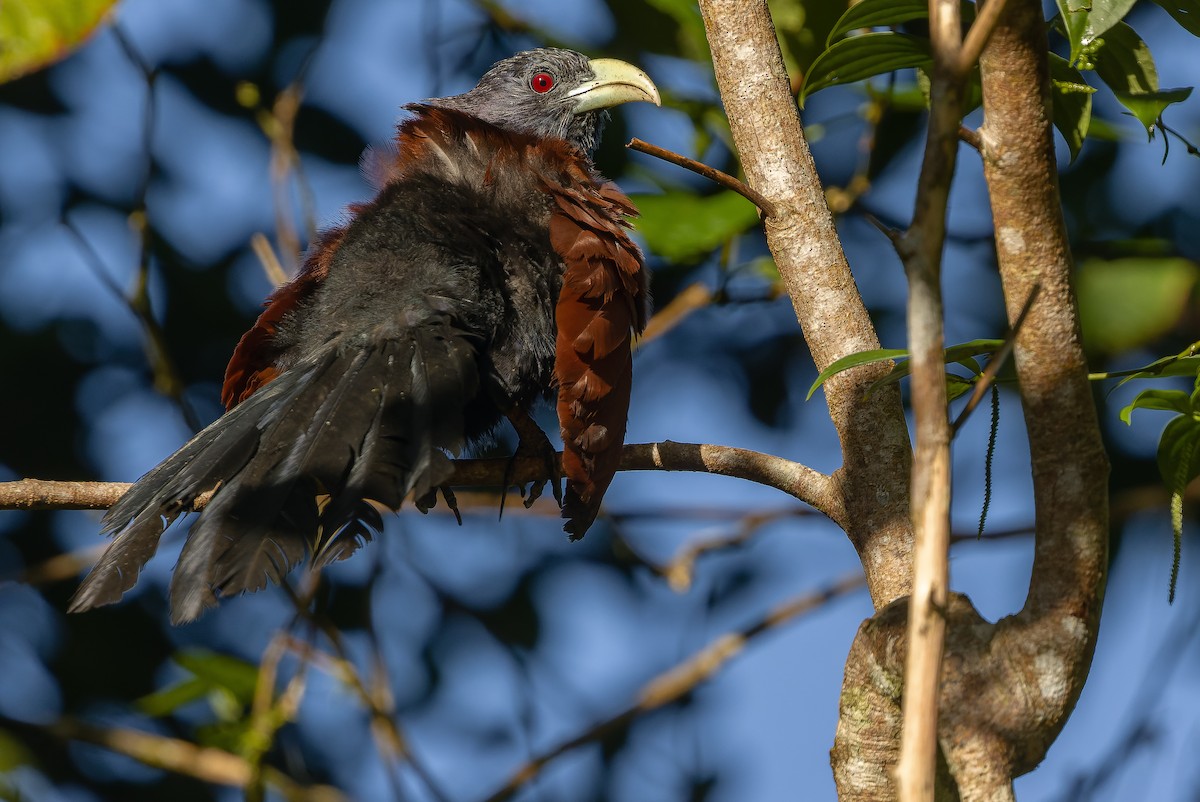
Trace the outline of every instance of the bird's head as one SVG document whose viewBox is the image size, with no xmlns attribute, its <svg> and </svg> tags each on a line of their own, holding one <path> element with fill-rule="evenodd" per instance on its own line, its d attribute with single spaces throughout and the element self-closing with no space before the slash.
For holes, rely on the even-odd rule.
<svg viewBox="0 0 1200 802">
<path fill-rule="evenodd" d="M 614 59 L 591 59 L 574 51 L 552 48 L 542 48 L 519 53 L 492 66 L 475 88 L 463 94 L 429 101 L 430 105 L 451 108 L 471 114 L 499 127 L 543 137 L 553 137 L 566 140 L 590 155 L 598 143 L 608 108 L 631 101 L 644 101 L 661 104 L 657 88 L 644 72 L 630 64 Z"/>
</svg>

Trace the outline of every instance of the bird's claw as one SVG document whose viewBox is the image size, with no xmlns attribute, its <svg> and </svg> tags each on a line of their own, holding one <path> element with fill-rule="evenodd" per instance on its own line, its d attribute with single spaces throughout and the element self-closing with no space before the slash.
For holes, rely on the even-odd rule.
<svg viewBox="0 0 1200 802">
<path fill-rule="evenodd" d="M 543 432 L 538 428 L 535 435 L 523 432 L 517 449 L 507 464 L 504 480 L 504 488 L 516 486 L 521 493 L 525 507 L 530 508 L 541 496 L 547 483 L 551 485 L 552 493 L 560 508 L 562 504 L 562 475 L 557 453 Z M 513 477 L 517 462 L 530 459 L 538 459 L 544 464 L 546 479 L 540 479 L 530 482 L 527 489 L 524 485 L 515 483 Z"/>
<path fill-rule="evenodd" d="M 436 506 L 438 490 L 440 490 L 448 508 L 455 516 L 457 522 L 460 527 L 463 523 L 461 512 L 457 504 L 456 496 L 450 486 L 444 485 L 439 487 L 434 487 L 420 497 L 414 498 L 413 503 L 416 508 L 424 514 Z"/>
</svg>

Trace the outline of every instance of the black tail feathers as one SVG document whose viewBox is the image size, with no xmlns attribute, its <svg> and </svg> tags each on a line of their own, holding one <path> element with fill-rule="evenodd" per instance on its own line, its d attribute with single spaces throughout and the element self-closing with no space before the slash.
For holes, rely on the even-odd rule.
<svg viewBox="0 0 1200 802">
<path fill-rule="evenodd" d="M 467 335 L 442 318 L 415 327 L 341 339 L 321 353 L 295 365 L 204 430 L 136 483 L 105 515 L 103 529 L 117 535 L 72 599 L 72 613 L 115 602 L 133 586 L 142 567 L 155 552 L 164 527 L 192 507 L 198 496 L 217 488 L 190 530 L 171 583 L 172 621 L 191 621 L 226 595 L 259 590 L 282 577 L 308 555 L 316 568 L 347 557 L 382 527 L 378 505 L 395 510 L 410 493 L 419 498 L 448 479 L 453 468 L 444 450 L 456 452 L 463 446 L 463 410 L 480 389 L 476 353 Z"/>
</svg>

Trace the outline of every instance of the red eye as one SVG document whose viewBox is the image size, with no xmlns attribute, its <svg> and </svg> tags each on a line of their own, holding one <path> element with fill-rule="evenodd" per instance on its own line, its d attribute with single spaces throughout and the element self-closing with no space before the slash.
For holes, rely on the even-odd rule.
<svg viewBox="0 0 1200 802">
<path fill-rule="evenodd" d="M 530 81 L 530 85 L 533 90 L 539 94 L 549 92 L 555 84 L 555 80 L 553 76 L 546 72 L 539 72 L 532 77 Z"/>
</svg>

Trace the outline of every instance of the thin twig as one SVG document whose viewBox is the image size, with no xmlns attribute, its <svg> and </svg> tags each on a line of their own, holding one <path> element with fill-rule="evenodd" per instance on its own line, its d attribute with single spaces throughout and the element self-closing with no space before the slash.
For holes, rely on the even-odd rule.
<svg viewBox="0 0 1200 802">
<path fill-rule="evenodd" d="M 260 232 L 256 232 L 251 239 L 251 246 L 269 280 L 274 287 L 279 287 L 288 281 L 288 275 L 266 236 Z"/>
<path fill-rule="evenodd" d="M 1001 348 L 994 354 L 981 374 L 966 405 L 952 425 L 952 434 L 956 435 L 970 415 L 979 404 L 1014 348 L 1017 336 L 1040 291 L 1040 286 L 1035 284 Z"/>
<path fill-rule="evenodd" d="M 930 0 L 930 31 L 934 62 L 930 85 L 930 117 L 921 171 L 918 180 L 913 223 L 899 246 L 909 284 L 908 317 L 915 437 L 911 494 L 914 533 L 913 578 L 907 625 L 907 651 L 904 668 L 900 751 L 895 770 L 896 794 L 900 802 L 933 802 L 935 793 L 939 699 L 949 586 L 950 491 L 951 475 L 950 446 L 952 435 L 948 414 L 944 362 L 944 307 L 941 289 L 941 273 L 949 196 L 957 155 L 965 72 L 959 69 L 962 41 L 959 0 Z"/>
<path fill-rule="evenodd" d="M 976 130 L 969 128 L 964 125 L 960 125 L 959 130 L 959 139 L 971 147 L 979 153 L 983 153 L 983 144 L 981 135 Z"/>
<path fill-rule="evenodd" d="M 142 116 L 141 145 L 145 160 L 135 193 L 134 206 L 127 219 L 138 238 L 139 248 L 133 288 L 128 295 L 121 293 L 125 302 L 141 322 L 148 339 L 149 357 L 157 389 L 176 403 L 192 431 L 201 429 L 199 418 L 184 397 L 184 384 L 167 348 L 165 336 L 153 316 L 149 290 L 153 232 L 150 224 L 147 199 L 154 172 L 153 147 L 156 117 L 156 85 L 158 69 L 149 65 L 120 25 L 116 23 L 111 30 L 127 59 L 141 75 L 146 87 L 146 101 Z M 99 257 L 78 231 L 68 225 L 69 230 L 99 264 Z"/>
<path fill-rule="evenodd" d="M 324 616 L 313 612 L 310 608 L 311 595 L 303 596 L 295 593 L 285 584 L 296 612 L 326 636 L 335 653 L 325 665 L 332 666 L 332 674 L 352 690 L 371 715 L 371 730 L 380 754 L 386 761 L 409 765 L 421 780 L 437 802 L 450 802 L 446 795 L 433 780 L 431 773 L 417 758 L 409 746 L 409 741 L 396 721 L 396 710 L 380 654 L 376 651 L 376 672 L 371 683 L 365 682 L 347 651 L 341 631 Z M 393 794 L 398 800 L 403 798 L 402 787 L 394 773 L 388 772 L 389 780 L 393 786 Z M 311 661 L 319 651 L 310 647 L 301 653 Z M 309 576 L 315 578 L 317 572 L 311 572 Z"/>
<path fill-rule="evenodd" d="M 837 581 L 824 590 L 800 596 L 771 610 L 748 626 L 721 636 L 683 662 L 659 675 L 642 687 L 636 702 L 619 713 L 593 725 L 580 734 L 536 756 L 517 769 L 500 789 L 487 798 L 486 802 L 502 802 L 511 798 L 527 783 L 537 776 L 546 765 L 561 755 L 580 746 L 600 740 L 612 733 L 621 731 L 640 716 L 677 701 L 711 678 L 733 658 L 740 654 L 750 639 L 821 607 L 832 600 L 864 587 L 865 581 L 861 573 L 854 573 Z"/>
<path fill-rule="evenodd" d="M 680 593 L 685 592 L 691 587 L 696 562 L 702 555 L 739 546 L 745 543 L 757 533 L 761 528 L 782 518 L 794 516 L 804 510 L 784 510 L 764 513 L 751 513 L 744 516 L 738 523 L 734 532 L 718 536 L 690 542 L 684 545 L 668 563 L 657 570 L 666 580 L 671 589 Z"/>
<path fill-rule="evenodd" d="M 250 764 L 240 756 L 214 747 L 199 746 L 188 741 L 128 728 L 100 726 L 65 716 L 50 725 L 35 728 L 58 738 L 92 744 L 129 757 L 145 765 L 215 784 L 245 788 L 253 775 Z M 278 769 L 269 766 L 264 771 L 267 781 L 278 789 L 284 798 L 301 802 L 340 802 L 346 798 L 335 788 L 324 785 L 304 786 Z M 4 720 L 5 728 L 24 729 L 32 725 Z"/>
<path fill-rule="evenodd" d="M 957 72 L 963 77 L 975 66 L 995 29 L 1006 5 L 1006 0 L 989 0 L 985 3 L 977 4 L 978 13 L 966 35 L 958 54 Z"/>
<path fill-rule="evenodd" d="M 634 137 L 625 147 L 656 157 L 692 171 L 712 181 L 745 197 L 753 203 L 768 217 L 775 216 L 775 205 L 761 194 L 733 176 L 677 153 L 646 142 Z"/>
</svg>

